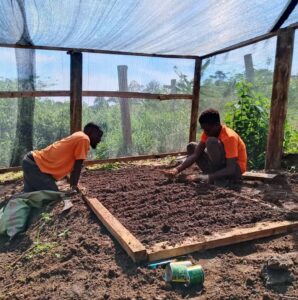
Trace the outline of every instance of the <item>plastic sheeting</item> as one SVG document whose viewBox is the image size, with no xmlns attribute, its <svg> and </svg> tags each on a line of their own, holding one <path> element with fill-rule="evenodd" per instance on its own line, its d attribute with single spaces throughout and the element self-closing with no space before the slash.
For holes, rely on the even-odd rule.
<svg viewBox="0 0 298 300">
<path fill-rule="evenodd" d="M 231 45 L 268 32 L 280 15 L 289 0 L 187 0 L 183 1 L 179 0 L 128 0 L 124 1 L 114 0 L 9 0 L 0 1 L 0 43 L 7 44 L 24 43 L 36 45 L 85 48 L 146 53 L 203 55 Z M 289 17 L 292 23 L 297 21 L 297 13 Z"/>
</svg>

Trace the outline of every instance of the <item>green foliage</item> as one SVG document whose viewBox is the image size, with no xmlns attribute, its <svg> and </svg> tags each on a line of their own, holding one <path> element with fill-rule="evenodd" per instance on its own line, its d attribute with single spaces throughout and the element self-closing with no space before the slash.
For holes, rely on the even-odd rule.
<svg viewBox="0 0 298 300">
<path fill-rule="evenodd" d="M 237 132 L 242 138 L 246 145 L 248 157 L 248 162 L 249 168 L 260 169 L 264 167 L 266 143 L 268 131 L 269 109 L 269 99 L 252 90 L 252 84 L 242 81 L 236 84 L 237 97 L 236 102 L 228 102 L 226 105 L 227 112 L 224 120 L 226 124 Z"/>
<path fill-rule="evenodd" d="M 21 171 L 17 172 L 9 172 L 1 174 L 0 175 L 0 184 L 2 184 L 8 182 L 15 181 L 22 178 L 23 176 L 23 172 Z"/>
<path fill-rule="evenodd" d="M 53 242 L 47 242 L 43 243 L 37 242 L 39 243 L 36 243 L 32 250 L 27 253 L 26 258 L 29 260 L 33 258 L 35 256 L 40 255 L 44 255 L 51 251 L 53 249 L 57 246 L 57 243 Z"/>
<path fill-rule="evenodd" d="M 122 163 L 116 162 L 114 163 L 97 164 L 89 166 L 88 165 L 88 170 L 107 170 L 109 171 L 116 170 L 120 169 L 122 165 L 120 164 Z"/>
<path fill-rule="evenodd" d="M 287 120 L 285 124 L 284 142 L 283 144 L 284 152 L 287 153 L 296 153 L 298 149 L 298 130 L 294 128 L 288 120 Z"/>
</svg>

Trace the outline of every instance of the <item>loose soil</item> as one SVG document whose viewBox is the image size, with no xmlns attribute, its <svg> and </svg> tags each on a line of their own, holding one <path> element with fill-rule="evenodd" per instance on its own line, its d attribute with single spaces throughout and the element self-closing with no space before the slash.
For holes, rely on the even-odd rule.
<svg viewBox="0 0 298 300">
<path fill-rule="evenodd" d="M 52 219 L 41 232 L 40 237 L 42 243 L 56 243 L 54 248 L 44 253 L 37 254 L 33 256 L 28 255 L 41 225 L 41 219 L 36 220 L 26 232 L 9 241 L 5 238 L 0 238 L 0 299 L 57 299 L 61 300 L 68 299 L 132 299 L 174 299 L 253 299 L 298 299 L 298 233 L 277 236 L 193 254 L 189 258 L 195 263 L 201 264 L 205 271 L 205 282 L 203 288 L 188 288 L 178 285 L 174 286 L 165 283 L 162 277 L 164 269 L 150 270 L 145 266 L 138 266 L 134 264 L 120 246 L 106 230 L 78 195 L 71 198 L 75 206 L 68 212 L 62 214 L 63 203 L 59 202 L 52 207 L 47 207 L 46 211 L 52 214 Z M 273 266 L 272 262 L 280 261 L 294 278 L 294 282 L 271 286 L 266 283 L 264 277 L 264 272 Z M 263 199 L 265 185 L 261 184 L 250 183 L 246 186 L 246 195 L 253 195 L 258 191 L 257 197 Z M 5 196 L 21 190 L 20 183 L 0 186 L 0 191 L 5 191 Z M 292 190 L 298 187 L 297 181 L 291 183 Z M 293 178 L 298 178 L 298 173 Z M 277 189 L 274 183 L 273 187 Z"/>
<path fill-rule="evenodd" d="M 181 242 L 188 237 L 200 235 L 209 235 L 214 232 L 222 231 L 241 226 L 252 226 L 255 222 L 266 221 L 275 221 L 287 219 L 287 214 L 281 209 L 271 206 L 255 195 L 251 196 L 251 189 L 247 188 L 242 190 L 240 185 L 235 186 L 231 189 L 222 188 L 200 183 L 188 183 L 183 175 L 173 181 L 166 178 L 159 169 L 147 166 L 130 166 L 119 170 L 111 171 L 97 171 L 87 172 L 82 176 L 81 183 L 85 187 L 88 196 L 98 198 L 105 207 L 129 230 L 143 243 L 151 246 L 156 243 L 163 242 L 174 244 Z"/>
</svg>

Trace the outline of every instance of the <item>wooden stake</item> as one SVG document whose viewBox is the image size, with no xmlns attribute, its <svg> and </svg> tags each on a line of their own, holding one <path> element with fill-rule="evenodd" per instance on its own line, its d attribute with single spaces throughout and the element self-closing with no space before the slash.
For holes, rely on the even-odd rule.
<svg viewBox="0 0 298 300">
<path fill-rule="evenodd" d="M 130 109 L 128 99 L 127 99 L 122 98 L 120 102 L 121 115 L 122 125 L 123 147 L 123 150 L 125 154 L 130 154 L 132 149 L 132 137 L 131 126 Z M 121 66 L 117 66 L 118 71 L 118 75 L 119 91 L 126 92 L 128 91 L 128 86 L 127 71 L 128 67 L 125 65 L 119 65 Z"/>
<path fill-rule="evenodd" d="M 71 68 L 70 73 L 71 71 L 70 82 L 71 93 L 70 100 L 70 129 L 71 133 L 82 130 L 82 53 L 78 52 L 71 52 Z"/>
<path fill-rule="evenodd" d="M 199 102 L 200 88 L 201 70 L 202 60 L 200 59 L 196 59 L 195 66 L 194 76 L 193 93 L 193 97 L 191 111 L 190 129 L 189 136 L 189 142 L 196 141 L 197 126 L 198 118 Z"/>
<path fill-rule="evenodd" d="M 283 147 L 284 133 L 284 127 L 287 111 L 288 95 L 288 91 L 291 73 L 291 69 L 294 43 L 294 35 L 295 33 L 293 28 L 289 28 L 285 29 L 281 29 L 277 38 L 277 43 L 274 74 L 272 94 L 270 116 L 270 121 L 268 139 L 267 143 L 266 162 L 265 169 L 279 169 L 280 167 Z"/>
</svg>

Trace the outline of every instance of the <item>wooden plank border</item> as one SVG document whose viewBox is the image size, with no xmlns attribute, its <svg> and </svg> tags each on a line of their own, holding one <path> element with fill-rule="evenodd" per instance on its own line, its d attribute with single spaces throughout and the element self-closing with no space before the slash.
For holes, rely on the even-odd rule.
<svg viewBox="0 0 298 300">
<path fill-rule="evenodd" d="M 147 252 L 145 246 L 129 231 L 120 223 L 118 219 L 111 214 L 97 198 L 90 198 L 85 195 L 85 188 L 81 185 L 79 185 L 79 190 L 81 193 L 83 198 L 87 204 L 92 210 L 98 218 L 102 223 L 119 243 L 127 253 L 132 259 L 136 263 L 148 260 L 147 259 Z"/>
<path fill-rule="evenodd" d="M 186 241 L 179 245 L 171 246 L 167 246 L 166 243 L 160 243 L 147 250 L 148 252 L 148 259 L 150 262 L 192 253 L 197 251 L 204 250 L 231 245 L 243 242 L 290 232 L 298 229 L 298 221 L 294 222 L 288 221 L 283 221 L 279 222 L 262 222 L 256 223 L 254 227 L 244 228 L 236 228 L 224 233 L 215 233 L 210 236 L 204 236 L 196 241 L 192 240 Z"/>
</svg>

